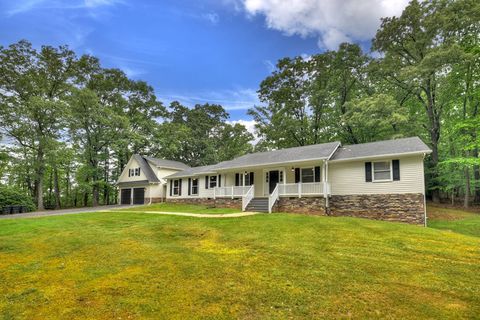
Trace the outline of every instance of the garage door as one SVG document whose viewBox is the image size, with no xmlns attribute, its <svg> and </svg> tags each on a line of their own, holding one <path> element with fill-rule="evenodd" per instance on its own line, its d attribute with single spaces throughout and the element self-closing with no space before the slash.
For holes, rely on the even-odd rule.
<svg viewBox="0 0 480 320">
<path fill-rule="evenodd" d="M 134 204 L 144 204 L 144 197 L 145 189 L 143 188 L 136 188 L 132 190 L 134 190 L 133 201 Z"/>
<path fill-rule="evenodd" d="M 127 205 L 131 204 L 131 189 L 129 188 L 127 189 L 121 189 L 121 204 L 123 205 Z"/>
</svg>

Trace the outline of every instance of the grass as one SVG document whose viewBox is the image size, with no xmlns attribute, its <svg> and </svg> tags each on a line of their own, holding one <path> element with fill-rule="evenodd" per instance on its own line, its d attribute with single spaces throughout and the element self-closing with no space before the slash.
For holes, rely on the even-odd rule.
<svg viewBox="0 0 480 320">
<path fill-rule="evenodd" d="M 276 214 L 227 219 L 207 219 L 124 212 L 104 212 L 30 219 L 0 220 L 0 319 L 137 319 L 141 318 L 206 319 L 268 319 L 341 318 L 442 319 L 477 318 L 480 313 L 480 238 L 451 232 L 402 224 L 350 218 L 313 217 L 300 215 Z"/>
<path fill-rule="evenodd" d="M 428 219 L 428 226 L 432 228 L 441 229 L 472 236 L 480 237 L 480 213 L 471 211 L 467 211 L 457 208 L 447 208 L 432 204 L 429 204 L 427 213 Z"/>
<path fill-rule="evenodd" d="M 224 214 L 242 212 L 238 209 L 228 208 L 213 208 L 208 206 L 202 205 L 197 205 L 174 203 L 159 203 L 157 204 L 147 205 L 129 208 L 125 209 L 121 209 L 120 211 L 137 212 L 153 211 L 174 212 L 195 213 L 202 214 Z"/>
</svg>

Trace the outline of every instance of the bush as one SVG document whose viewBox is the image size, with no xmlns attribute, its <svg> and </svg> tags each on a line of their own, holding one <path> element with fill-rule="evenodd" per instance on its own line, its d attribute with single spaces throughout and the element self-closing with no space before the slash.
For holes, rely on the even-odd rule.
<svg viewBox="0 0 480 320">
<path fill-rule="evenodd" d="M 31 197 L 28 195 L 17 189 L 12 187 L 4 186 L 0 185 L 0 210 L 4 206 L 14 205 L 18 205 L 27 206 L 30 211 L 35 211 L 36 208 Z"/>
</svg>

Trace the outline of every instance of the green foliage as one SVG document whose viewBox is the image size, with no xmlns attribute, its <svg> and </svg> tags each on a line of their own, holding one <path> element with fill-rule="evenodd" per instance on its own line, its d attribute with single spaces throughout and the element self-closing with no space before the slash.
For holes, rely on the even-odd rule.
<svg viewBox="0 0 480 320">
<path fill-rule="evenodd" d="M 4 206 L 14 205 L 18 205 L 27 206 L 30 211 L 34 211 L 36 207 L 33 202 L 31 197 L 20 190 L 13 187 L 9 187 L 4 185 L 0 185 L 0 210 Z"/>
</svg>

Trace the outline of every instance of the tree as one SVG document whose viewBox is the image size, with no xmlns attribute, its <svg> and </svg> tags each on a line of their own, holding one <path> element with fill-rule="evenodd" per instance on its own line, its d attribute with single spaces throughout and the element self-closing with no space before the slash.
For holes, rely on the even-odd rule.
<svg viewBox="0 0 480 320">
<path fill-rule="evenodd" d="M 166 115 L 167 121 L 161 124 L 156 136 L 155 141 L 158 143 L 154 149 L 157 156 L 167 158 L 184 162 L 192 166 L 209 165 L 241 155 L 251 150 L 250 141 L 254 138 L 243 125 L 238 124 L 232 125 L 227 123 L 228 113 L 219 105 L 203 104 L 205 105 L 197 105 L 190 109 L 182 105 L 178 102 L 173 102 L 170 106 L 171 111 Z"/>
<path fill-rule="evenodd" d="M 257 123 L 256 127 L 261 138 L 260 146 L 278 148 L 307 145 L 324 142 L 335 138 L 347 143 L 358 143 L 358 140 L 349 124 L 342 120 L 349 110 L 350 101 L 367 95 L 366 70 L 369 59 L 362 51 L 358 45 L 342 43 L 337 51 L 330 51 L 307 58 L 297 57 L 293 59 L 285 58 L 280 60 L 275 71 L 260 84 L 259 97 L 264 106 L 256 106 L 248 112 Z"/>
<path fill-rule="evenodd" d="M 405 9 L 400 17 L 393 17 L 383 18 L 381 26 L 373 41 L 373 49 L 378 51 L 384 55 L 378 62 L 382 65 L 379 70 L 386 81 L 390 82 L 403 92 L 408 99 L 415 99 L 424 110 L 428 120 L 424 127 L 428 130 L 432 149 L 431 160 L 433 168 L 433 180 L 438 179 L 437 166 L 439 162 L 439 153 L 438 149 L 440 138 L 442 119 L 445 107 L 452 95 L 446 90 L 447 84 L 445 80 L 451 69 L 459 60 L 460 52 L 457 46 L 451 44 L 447 38 L 441 37 L 442 29 L 442 15 L 437 2 L 420 2 L 413 0 Z M 431 194 L 434 201 L 439 202 L 439 195 L 438 190 L 434 189 Z"/>
<path fill-rule="evenodd" d="M 45 158 L 57 138 L 62 127 L 62 117 L 65 112 L 65 106 L 63 99 L 71 87 L 71 80 L 75 77 L 76 59 L 74 52 L 63 46 L 56 48 L 44 45 L 39 52 L 32 48 L 31 44 L 26 41 L 21 41 L 6 48 L 0 48 L 0 127 L 3 134 L 12 139 L 29 155 L 30 164 L 34 169 L 34 182 L 33 189 L 38 209 L 43 209 L 43 186 L 45 166 Z"/>
</svg>

